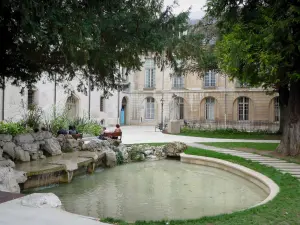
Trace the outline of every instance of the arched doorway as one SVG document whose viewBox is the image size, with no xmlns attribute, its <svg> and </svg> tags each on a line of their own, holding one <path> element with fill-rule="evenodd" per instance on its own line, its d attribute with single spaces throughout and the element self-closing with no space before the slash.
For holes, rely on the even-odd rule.
<svg viewBox="0 0 300 225">
<path fill-rule="evenodd" d="M 66 104 L 66 110 L 67 116 L 69 119 L 73 119 L 77 117 L 78 117 L 78 100 L 72 93 L 72 95 L 68 97 Z"/>
<path fill-rule="evenodd" d="M 122 104 L 120 116 L 120 124 L 123 125 L 127 124 L 127 118 L 128 120 L 127 115 L 127 99 L 128 98 L 124 97 L 122 99 Z"/>
</svg>

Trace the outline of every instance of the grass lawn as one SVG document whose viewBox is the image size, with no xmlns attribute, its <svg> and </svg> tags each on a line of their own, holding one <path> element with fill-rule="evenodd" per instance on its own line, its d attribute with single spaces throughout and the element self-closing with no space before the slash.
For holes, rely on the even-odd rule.
<svg viewBox="0 0 300 225">
<path fill-rule="evenodd" d="M 273 201 L 267 203 L 267 204 L 254 208 L 230 214 L 225 214 L 217 216 L 207 217 L 191 220 L 181 220 L 169 221 L 168 225 L 244 225 L 257 225 L 272 224 L 276 225 L 291 224 L 300 224 L 300 182 L 295 178 L 288 174 L 283 174 L 273 168 L 269 167 L 238 157 L 191 147 L 189 147 L 185 153 L 187 154 L 211 157 L 218 158 L 242 165 L 249 168 L 257 171 L 269 177 L 277 183 L 280 187 L 280 192 Z M 134 225 L 167 225 L 166 221 L 151 221 L 147 222 L 141 221 L 136 221 Z M 123 225 L 130 224 L 125 222 L 112 219 L 106 219 L 102 221 L 114 224 Z"/>
<path fill-rule="evenodd" d="M 212 138 L 233 139 L 257 139 L 262 140 L 260 139 L 269 140 L 280 140 L 280 135 L 276 134 L 270 134 L 262 132 L 245 132 L 226 129 L 228 130 L 216 130 L 214 131 L 202 130 L 182 129 L 180 134 L 178 135 L 188 136 L 199 137 Z"/>
<path fill-rule="evenodd" d="M 279 144 L 277 143 L 254 143 L 234 142 L 210 142 L 206 143 L 200 143 L 202 144 L 216 147 L 232 149 L 246 149 L 244 148 L 250 149 L 266 151 L 272 151 L 276 150 L 276 149 Z"/>
</svg>

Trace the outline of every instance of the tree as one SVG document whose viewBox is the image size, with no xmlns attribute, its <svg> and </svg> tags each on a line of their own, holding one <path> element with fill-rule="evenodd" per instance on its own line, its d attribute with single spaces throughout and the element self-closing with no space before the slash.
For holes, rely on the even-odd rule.
<svg viewBox="0 0 300 225">
<path fill-rule="evenodd" d="M 0 57 L 1 61 L 0 73 L 1 77 L 9 79 L 15 84 L 25 83 L 29 86 L 39 80 L 44 72 L 51 78 L 56 77 L 57 81 L 69 81 L 79 76 L 81 82 L 78 88 L 83 87 L 85 81 L 90 80 L 93 87 L 100 87 L 106 90 L 116 88 L 116 75 L 120 66 L 125 67 L 128 71 L 140 69 L 142 62 L 140 56 L 152 51 L 161 56 L 166 44 L 170 41 L 174 42 L 177 38 L 177 34 L 186 29 L 188 18 L 188 11 L 175 16 L 172 12 L 175 5 L 169 6 L 163 10 L 163 0 L 118 0 L 106 1 L 84 0 L 54 0 L 50 1 L 44 0 L 39 1 L 27 0 L 3 0 L 0 5 L 1 41 Z"/>
<path fill-rule="evenodd" d="M 216 40 L 218 36 L 216 26 L 215 28 L 214 23 L 204 18 L 195 25 L 190 26 L 187 31 L 186 35 L 182 35 L 179 40 L 177 40 L 173 43 L 167 48 L 167 54 L 174 69 L 174 74 L 182 75 L 195 74 L 200 77 L 203 77 L 207 71 L 212 70 L 218 71 L 218 62 L 215 53 L 215 46 Z"/>
<path fill-rule="evenodd" d="M 284 125 L 282 139 L 278 149 L 283 154 L 292 156 L 300 154 L 300 80 L 300 67 L 299 63 L 300 57 L 300 45 L 299 41 L 300 35 L 300 29 L 298 25 L 300 18 L 300 4 L 296 1 L 292 2 L 283 0 L 275 1 L 261 1 L 251 0 L 246 2 L 218 0 L 209 0 L 207 6 L 207 11 L 209 15 L 217 19 L 219 28 L 221 32 L 221 39 L 219 49 L 221 55 L 226 58 L 222 58 L 221 67 L 225 70 L 233 77 L 243 77 L 253 83 L 263 83 L 265 87 L 272 88 L 276 87 L 281 95 L 281 101 L 287 105 L 286 110 L 286 121 Z"/>
</svg>

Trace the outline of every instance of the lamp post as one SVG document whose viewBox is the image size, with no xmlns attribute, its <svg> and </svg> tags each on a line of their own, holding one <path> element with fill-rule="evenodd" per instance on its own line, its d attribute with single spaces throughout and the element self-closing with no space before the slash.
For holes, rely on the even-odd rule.
<svg viewBox="0 0 300 225">
<path fill-rule="evenodd" d="M 162 132 L 164 128 L 163 110 L 164 100 L 163 95 L 162 94 L 162 97 L 160 101 L 161 101 L 161 118 Z"/>
<path fill-rule="evenodd" d="M 2 79 L 2 114 L 1 112 L 2 116 L 2 120 L 4 121 L 5 119 L 5 77 L 3 74 Z"/>
</svg>

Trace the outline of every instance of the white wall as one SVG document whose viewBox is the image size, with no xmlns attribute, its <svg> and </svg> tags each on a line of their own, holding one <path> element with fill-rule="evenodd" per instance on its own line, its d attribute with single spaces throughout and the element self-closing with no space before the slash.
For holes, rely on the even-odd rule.
<svg viewBox="0 0 300 225">
<path fill-rule="evenodd" d="M 5 120 L 13 120 L 15 121 L 20 120 L 25 113 L 27 109 L 27 91 L 29 90 L 25 89 L 23 96 L 20 93 L 21 88 L 7 84 L 5 91 Z M 114 93 L 112 97 L 104 100 L 104 110 L 102 113 L 100 110 L 100 98 L 103 94 L 101 90 L 95 90 L 91 92 L 91 105 L 90 109 L 91 113 L 91 118 L 99 121 L 103 119 L 109 124 L 116 124 L 117 120 L 117 97 L 117 93 Z M 35 96 L 34 100 L 37 105 L 42 108 L 45 114 L 45 117 L 50 117 L 53 115 L 54 99 L 54 82 L 51 82 L 45 77 L 35 85 L 36 89 Z M 89 97 L 80 92 L 77 91 L 78 80 L 74 80 L 68 84 L 74 92 L 74 96 L 78 99 L 78 116 L 88 116 L 89 101 Z M 56 88 L 56 107 L 58 113 L 64 110 L 67 99 L 69 95 L 62 86 L 61 84 L 58 84 Z M 0 110 L 2 110 L 2 88 L 0 91 L 1 95 L 0 102 Z M 120 106 L 121 108 L 121 103 L 123 95 L 124 94 L 120 94 Z"/>
</svg>

